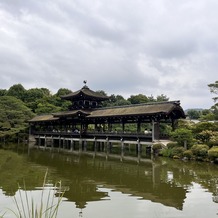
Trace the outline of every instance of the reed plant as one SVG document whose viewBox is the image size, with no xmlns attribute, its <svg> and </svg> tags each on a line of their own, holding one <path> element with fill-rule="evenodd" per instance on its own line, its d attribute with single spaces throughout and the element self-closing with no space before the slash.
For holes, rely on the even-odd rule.
<svg viewBox="0 0 218 218">
<path fill-rule="evenodd" d="M 23 194 L 22 192 L 20 188 L 19 187 L 18 193 L 18 197 L 14 196 L 14 202 L 16 206 L 15 210 L 9 209 L 14 215 L 17 218 L 56 218 L 57 216 L 59 207 L 62 201 L 63 197 L 65 191 L 63 190 L 61 185 L 61 181 L 57 183 L 54 187 L 47 189 L 46 182 L 48 171 L 46 171 L 44 178 L 42 190 L 40 196 L 40 200 L 38 199 L 34 199 L 31 195 L 27 193 L 25 182 L 24 184 L 24 188 L 25 192 Z M 2 218 L 5 216 L 3 214 Z"/>
</svg>

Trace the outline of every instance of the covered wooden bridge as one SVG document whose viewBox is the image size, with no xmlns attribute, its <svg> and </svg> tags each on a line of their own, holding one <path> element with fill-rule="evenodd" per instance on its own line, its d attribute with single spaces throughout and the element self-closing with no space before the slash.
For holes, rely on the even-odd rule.
<svg viewBox="0 0 218 218">
<path fill-rule="evenodd" d="M 62 97 L 62 99 L 69 100 L 72 102 L 70 109 L 66 111 L 45 115 L 38 116 L 30 120 L 30 134 L 36 138 L 40 144 L 46 146 L 48 141 L 50 141 L 51 146 L 62 147 L 73 150 L 74 142 L 78 141 L 82 145 L 88 142 L 102 142 L 111 143 L 115 142 L 139 144 L 139 145 L 148 144 L 160 139 L 165 136 L 162 134 L 160 126 L 164 123 L 169 124 L 174 129 L 178 119 L 186 117 L 179 101 L 156 102 L 113 107 L 101 107 L 103 101 L 109 100 L 109 98 L 91 90 L 85 85 L 79 90 Z"/>
</svg>

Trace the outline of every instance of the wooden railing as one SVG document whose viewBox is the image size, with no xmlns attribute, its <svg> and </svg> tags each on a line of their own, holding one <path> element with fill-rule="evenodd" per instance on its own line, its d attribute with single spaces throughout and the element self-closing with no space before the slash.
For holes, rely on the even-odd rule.
<svg viewBox="0 0 218 218">
<path fill-rule="evenodd" d="M 138 140 L 143 141 L 148 141 L 148 142 L 152 141 L 152 134 L 148 134 L 133 132 L 101 132 L 89 131 L 81 133 L 70 132 L 62 131 L 58 132 L 48 131 L 33 131 L 32 134 L 35 135 L 39 135 L 51 137 L 57 137 L 76 138 L 88 138 L 105 139 L 107 138 L 113 140 L 127 140 L 134 141 Z"/>
</svg>

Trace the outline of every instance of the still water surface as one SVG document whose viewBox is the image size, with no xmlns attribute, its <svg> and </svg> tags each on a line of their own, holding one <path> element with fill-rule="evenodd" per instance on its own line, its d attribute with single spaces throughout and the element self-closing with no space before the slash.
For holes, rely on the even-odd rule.
<svg viewBox="0 0 218 218">
<path fill-rule="evenodd" d="M 5 217 L 14 217 L 10 210 L 16 210 L 15 204 L 13 200 L 15 196 L 18 200 L 20 195 L 25 196 L 26 193 L 34 199 L 34 203 L 40 201 L 41 188 L 46 170 L 48 169 L 47 186 L 52 189 L 58 181 L 61 181 L 62 187 L 66 190 L 58 212 L 58 218 L 76 218 L 78 217 L 91 218 L 97 217 L 102 218 L 169 218 L 218 218 L 218 189 L 218 166 L 209 163 L 189 162 L 159 158 L 150 161 L 137 163 L 137 161 L 128 162 L 100 157 L 90 157 L 83 155 L 79 155 L 52 153 L 47 151 L 32 150 L 28 153 L 24 152 L 16 152 L 0 150 L 0 216 L 6 211 Z"/>
</svg>

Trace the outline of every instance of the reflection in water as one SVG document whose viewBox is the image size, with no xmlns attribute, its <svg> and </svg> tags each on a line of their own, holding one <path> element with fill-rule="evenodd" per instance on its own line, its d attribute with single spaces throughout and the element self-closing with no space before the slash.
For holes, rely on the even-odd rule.
<svg viewBox="0 0 218 218">
<path fill-rule="evenodd" d="M 97 191 L 98 184 L 103 184 L 108 187 L 121 191 L 123 193 L 139 196 L 143 199 L 147 199 L 155 202 L 159 202 L 165 205 L 175 207 L 181 210 L 185 197 L 186 191 L 183 187 L 179 187 L 173 182 L 166 182 L 162 179 L 164 175 L 161 171 L 160 163 L 150 163 L 141 165 L 137 165 L 134 163 L 125 163 L 117 161 L 107 161 L 103 159 L 96 158 L 94 159 L 83 156 L 66 156 L 52 153 L 48 160 L 48 153 L 34 152 L 31 155 L 31 161 L 37 162 L 37 164 L 48 165 L 53 168 L 54 166 L 63 177 L 68 179 L 69 191 L 65 193 L 65 197 L 70 201 L 75 202 L 78 208 L 84 208 L 87 202 L 100 200 L 105 197 L 107 193 Z"/>
<path fill-rule="evenodd" d="M 77 213 L 77 217 L 94 217 L 93 210 L 99 209 L 99 212 L 104 213 L 101 208 L 105 210 L 111 209 L 103 217 L 113 217 L 109 215 L 121 214 L 122 213 L 127 217 L 143 217 L 145 210 L 152 217 L 166 217 L 169 211 L 175 217 L 192 217 L 188 215 L 197 212 L 193 209 L 188 205 L 196 205 L 191 199 L 195 196 L 205 196 L 205 202 L 201 202 L 206 207 L 211 208 L 211 213 L 215 216 L 213 201 L 216 202 L 217 191 L 216 188 L 218 183 L 217 166 L 205 163 L 201 163 L 183 162 L 178 160 L 158 159 L 151 162 L 143 162 L 139 164 L 132 162 L 121 162 L 114 160 L 107 160 L 103 158 L 93 158 L 82 155 L 70 155 L 45 152 L 37 150 L 32 150 L 29 155 L 20 155 L 8 151 L 2 154 L 0 160 L 0 171 L 1 175 L 0 182 L 4 195 L 14 195 L 17 191 L 17 183 L 23 184 L 23 180 L 25 180 L 27 190 L 34 190 L 42 184 L 43 178 L 47 167 L 49 170 L 49 179 L 48 184 L 53 184 L 61 179 L 63 187 L 67 190 L 64 195 L 63 213 L 72 209 L 72 202 L 75 202 L 75 209 Z M 138 213 L 130 216 L 131 211 Z M 116 214 L 110 206 L 113 205 Z M 123 212 L 128 211 L 129 215 Z M 207 200 L 211 198 L 211 203 Z M 188 210 L 188 214 L 184 213 Z M 198 190 L 201 192 L 194 192 Z"/>
</svg>

